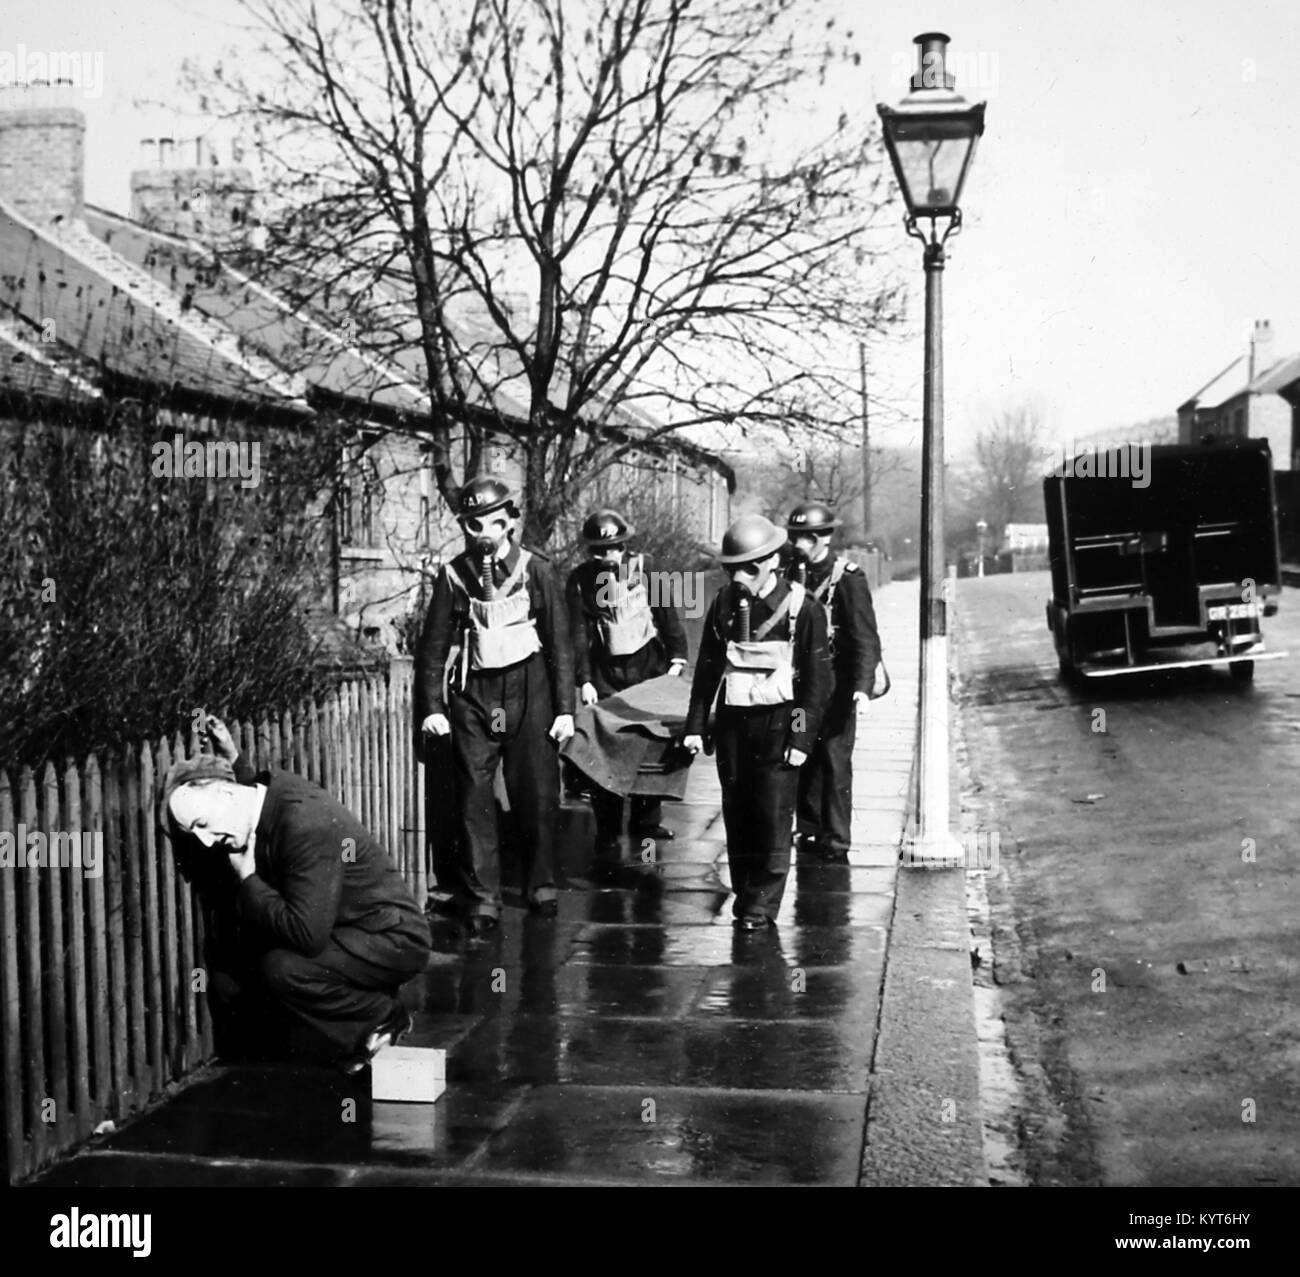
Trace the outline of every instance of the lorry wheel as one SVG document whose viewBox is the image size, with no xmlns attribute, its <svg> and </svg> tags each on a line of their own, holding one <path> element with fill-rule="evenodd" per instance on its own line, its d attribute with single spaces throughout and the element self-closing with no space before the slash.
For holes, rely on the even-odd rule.
<svg viewBox="0 0 1300 1277">
<path fill-rule="evenodd" d="M 1079 672 L 1073 663 L 1066 656 L 1058 656 L 1058 670 L 1061 681 L 1067 685 L 1074 686 L 1079 682 Z"/>
<path fill-rule="evenodd" d="M 1240 684 L 1247 685 L 1253 683 L 1254 671 L 1254 661 L 1238 661 L 1229 666 L 1230 672 L 1234 681 Z"/>
</svg>

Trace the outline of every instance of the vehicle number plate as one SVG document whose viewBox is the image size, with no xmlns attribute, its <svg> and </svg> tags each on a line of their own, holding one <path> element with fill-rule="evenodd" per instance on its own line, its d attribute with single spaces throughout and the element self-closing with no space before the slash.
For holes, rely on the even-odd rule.
<svg viewBox="0 0 1300 1277">
<path fill-rule="evenodd" d="M 1260 615 L 1260 603 L 1241 603 L 1237 604 L 1212 606 L 1208 608 L 1208 619 L 1213 620 L 1238 619 L 1249 619 Z"/>
</svg>

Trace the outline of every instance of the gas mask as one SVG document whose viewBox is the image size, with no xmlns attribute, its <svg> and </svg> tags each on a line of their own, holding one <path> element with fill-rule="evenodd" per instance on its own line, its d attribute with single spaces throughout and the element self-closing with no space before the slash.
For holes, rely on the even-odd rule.
<svg viewBox="0 0 1300 1277">
<path fill-rule="evenodd" d="M 824 545 L 823 538 L 814 536 L 798 535 L 792 542 L 792 552 L 791 561 L 796 565 L 801 564 L 808 565 L 819 560 L 822 556 Z"/>
<path fill-rule="evenodd" d="M 495 556 L 498 546 L 498 542 L 490 536 L 478 536 L 473 539 L 472 544 L 473 551 L 477 557 Z"/>
<path fill-rule="evenodd" d="M 752 598 L 757 598 L 766 585 L 774 570 L 772 560 L 768 559 L 755 563 L 741 565 L 732 572 L 732 584 L 739 594 L 747 595 Z"/>
</svg>

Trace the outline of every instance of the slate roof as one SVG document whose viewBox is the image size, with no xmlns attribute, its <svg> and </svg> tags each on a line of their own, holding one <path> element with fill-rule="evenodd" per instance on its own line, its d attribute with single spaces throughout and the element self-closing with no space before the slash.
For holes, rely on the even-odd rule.
<svg viewBox="0 0 1300 1277">
<path fill-rule="evenodd" d="M 88 229 L 111 249 L 181 297 L 182 305 L 234 331 L 249 347 L 302 375 L 311 388 L 324 390 L 371 410 L 389 410 L 400 415 L 428 416 L 429 398 L 390 364 L 368 357 L 347 341 L 342 329 L 329 327 L 308 314 L 297 312 L 282 298 L 241 272 L 207 246 L 159 232 L 109 211 L 87 205 L 84 218 Z"/>
<path fill-rule="evenodd" d="M 1253 393 L 1278 393 L 1285 394 L 1290 387 L 1300 380 L 1300 353 L 1277 362 L 1254 380 L 1249 387 Z"/>
<path fill-rule="evenodd" d="M 205 245 L 150 228 L 108 210 L 86 205 L 83 218 L 37 226 L 0 198 L 0 314 L 8 308 L 19 320 L 0 337 L 0 387 L 63 398 L 92 391 L 104 372 L 133 383 L 198 394 L 249 408 L 272 407 L 305 418 L 313 414 L 312 398 L 324 392 L 357 405 L 374 418 L 419 419 L 431 412 L 418 316 L 400 281 L 383 281 L 364 298 L 337 287 L 320 302 L 317 315 L 293 308 L 291 280 L 282 293 L 255 281 L 234 262 Z M 461 305 L 450 319 L 469 366 L 479 369 L 483 381 L 469 392 L 470 408 L 501 418 L 507 430 L 527 428 L 527 389 L 519 361 L 486 315 Z M 661 425 L 632 405 L 619 405 L 610 417 L 609 435 L 663 457 L 675 453 L 721 473 L 734 492 L 735 473 L 719 456 L 679 435 L 640 441 Z M 379 312 L 393 339 L 387 359 L 369 356 L 346 340 L 344 324 L 362 307 Z M 37 327 L 52 319 L 58 341 L 42 361 L 22 347 L 22 323 Z M 81 368 L 75 385 L 57 371 L 60 353 Z"/>
<path fill-rule="evenodd" d="M 1179 409 L 1195 407 L 1202 408 L 1210 408 L 1215 407 L 1243 392 L 1247 388 L 1241 373 L 1237 373 L 1238 366 L 1244 364 L 1246 357 L 1242 355 L 1237 357 L 1183 403 Z"/>
<path fill-rule="evenodd" d="M 0 308 L 0 392 L 51 400 L 86 404 L 102 401 L 102 394 L 81 364 L 57 342 L 42 340 L 42 331 L 12 312 Z"/>
<path fill-rule="evenodd" d="M 1239 356 L 1180 407 L 1187 408 L 1213 409 L 1243 394 L 1283 393 L 1290 386 L 1300 380 L 1300 353 L 1274 362 L 1251 380 L 1246 380 L 1247 359 L 1245 355 Z"/>
<path fill-rule="evenodd" d="M 286 373 L 254 351 L 229 328 L 186 306 L 170 289 L 108 247 L 76 218 L 38 228 L 0 199 L 0 303 L 36 325 L 52 319 L 59 342 L 117 376 L 166 388 L 183 387 L 254 406 L 263 405 L 309 414 L 305 380 L 299 375 Z"/>
</svg>

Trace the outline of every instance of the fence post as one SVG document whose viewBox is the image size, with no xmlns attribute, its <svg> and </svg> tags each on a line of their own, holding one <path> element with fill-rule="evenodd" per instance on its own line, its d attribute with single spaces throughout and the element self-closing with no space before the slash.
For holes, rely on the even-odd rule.
<svg viewBox="0 0 1300 1277">
<path fill-rule="evenodd" d="M 159 903 L 159 856 L 161 851 L 156 834 L 156 810 L 158 795 L 156 786 L 152 749 L 146 740 L 140 748 L 140 812 L 144 872 L 143 893 L 143 942 L 149 1052 L 150 1097 L 163 1090 L 164 1076 L 162 979 L 159 949 L 161 926 Z"/>
<path fill-rule="evenodd" d="M 123 885 L 124 851 L 121 838 L 122 810 L 119 757 L 113 750 L 106 753 L 102 780 L 104 795 L 104 817 L 105 871 L 109 949 L 109 982 L 104 991 L 109 1006 L 115 1119 L 122 1120 L 130 1109 L 130 1083 L 127 1052 L 127 990 L 124 926 L 124 898 Z"/>
<path fill-rule="evenodd" d="M 46 1127 L 41 1118 L 42 1101 L 47 1096 L 45 1066 L 45 1027 L 42 948 L 39 889 L 41 874 L 30 872 L 21 875 L 23 886 L 23 927 L 25 943 L 24 988 L 22 1021 L 26 1040 L 25 1081 L 27 1125 L 33 1166 L 44 1165 L 48 1144 Z M 29 830 L 37 830 L 39 825 L 34 779 L 29 768 L 23 768 L 19 780 L 19 822 Z"/>
<path fill-rule="evenodd" d="M 52 762 L 46 761 L 41 787 L 42 809 L 41 828 L 45 831 L 47 842 L 46 868 L 43 876 L 39 871 L 34 875 L 45 879 L 46 928 L 47 936 L 45 944 L 47 1049 L 48 1053 L 48 1088 L 45 1098 L 54 1100 L 54 1123 L 43 1122 L 51 1143 L 50 1154 L 71 1141 L 68 1102 L 67 1014 L 65 970 L 68 957 L 64 945 L 62 886 L 61 872 L 57 863 L 62 840 L 54 836 L 63 830 L 57 779 Z"/>
<path fill-rule="evenodd" d="M 68 906 L 68 947 L 70 956 L 71 1066 L 71 1083 L 74 1095 L 74 1136 L 79 1140 L 89 1137 L 94 1125 L 89 1086 L 91 1065 L 89 1035 L 89 1016 L 87 978 L 89 955 L 87 944 L 85 895 L 82 875 L 74 873 L 69 879 Z M 65 760 L 63 779 L 65 826 L 77 846 L 85 849 L 87 839 L 93 839 L 95 834 L 87 832 L 82 816 L 80 777 L 73 758 Z M 97 874 L 104 872 L 102 854 L 98 861 Z"/>
<path fill-rule="evenodd" d="M 129 1055 L 135 1105 L 140 1107 L 152 1088 L 149 1077 L 145 1023 L 144 924 L 142 906 L 142 876 L 140 841 L 140 799 L 135 746 L 129 744 L 124 751 L 122 767 L 124 812 L 123 829 L 124 936 L 127 948 L 124 974 L 127 979 L 127 998 L 130 1051 Z"/>
<path fill-rule="evenodd" d="M 17 873 L 0 872 L 0 1031 L 3 1035 L 3 1107 L 5 1123 L 6 1173 L 11 1183 L 25 1176 L 30 1169 L 29 1148 L 24 1137 L 23 1072 L 21 1046 L 21 1003 L 18 939 Z M 8 776 L 0 770 L 0 830 L 16 835 L 13 800 Z"/>
<path fill-rule="evenodd" d="M 90 956 L 90 978 L 88 983 L 95 1006 L 90 1018 L 94 1078 L 93 1101 L 93 1116 L 100 1121 L 109 1115 L 113 1087 L 108 999 L 109 995 L 108 930 L 106 903 L 106 881 L 109 855 L 104 830 L 103 788 L 98 759 L 93 753 L 87 758 L 83 780 L 87 827 L 101 839 L 101 874 L 89 882 L 87 893 L 88 916 L 87 921 Z"/>
<path fill-rule="evenodd" d="M 170 838 L 165 835 L 160 860 L 160 900 L 162 939 L 162 1007 L 167 1077 L 177 1079 L 182 1073 L 182 1058 L 179 1027 L 180 1015 L 179 1007 L 180 985 L 177 910 L 177 872 Z M 157 770 L 160 777 L 164 778 L 174 762 L 168 742 L 163 738 L 157 748 Z M 233 732 L 238 740 L 237 727 Z"/>
</svg>

